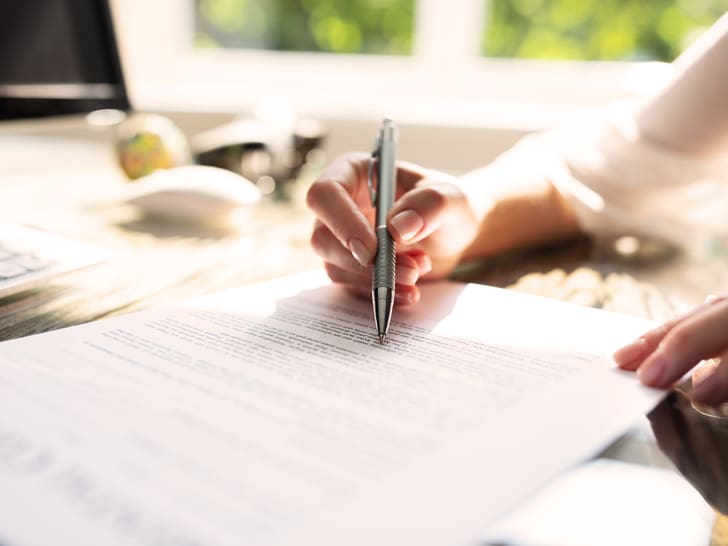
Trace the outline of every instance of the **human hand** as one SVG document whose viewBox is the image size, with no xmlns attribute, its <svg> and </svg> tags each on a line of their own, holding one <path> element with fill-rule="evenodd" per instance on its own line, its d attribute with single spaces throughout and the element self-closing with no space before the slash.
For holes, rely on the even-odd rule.
<svg viewBox="0 0 728 546">
<path fill-rule="evenodd" d="M 397 191 L 394 204 L 388 216 L 388 229 L 397 245 L 397 280 L 395 303 L 413 303 L 419 300 L 418 280 L 441 278 L 449 274 L 477 233 L 478 224 L 475 215 L 462 191 L 451 176 L 404 162 L 397 162 Z M 312 248 L 324 259 L 325 268 L 332 281 L 342 284 L 354 294 L 367 298 L 371 297 L 372 262 L 377 246 L 373 224 L 375 211 L 370 198 L 367 181 L 369 155 L 361 153 L 343 155 L 333 162 L 311 186 L 307 195 L 307 204 L 317 217 L 311 239 Z"/>
<path fill-rule="evenodd" d="M 715 405 L 728 401 L 728 296 L 707 298 L 706 302 L 685 314 L 662 325 L 640 336 L 637 340 L 615 352 L 614 359 L 620 368 L 637 372 L 642 382 L 647 385 L 660 388 L 668 387 L 703 360 L 719 358 L 721 362 L 712 368 L 712 373 L 703 373 L 704 377 L 695 383 L 689 395 L 693 401 L 708 405 Z"/>
</svg>

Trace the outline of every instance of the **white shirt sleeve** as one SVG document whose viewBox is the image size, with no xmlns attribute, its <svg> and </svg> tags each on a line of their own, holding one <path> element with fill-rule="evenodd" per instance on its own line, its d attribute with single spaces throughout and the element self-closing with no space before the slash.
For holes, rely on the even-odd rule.
<svg viewBox="0 0 728 546">
<path fill-rule="evenodd" d="M 695 244 L 696 237 L 728 239 L 728 13 L 673 64 L 674 76 L 669 84 L 658 94 L 642 104 L 614 106 L 606 111 L 601 120 L 586 127 L 556 130 L 529 137 L 517 145 L 517 150 L 538 158 L 549 179 L 569 200 L 583 229 L 594 234 L 645 234 L 666 239 L 678 244 Z"/>
</svg>

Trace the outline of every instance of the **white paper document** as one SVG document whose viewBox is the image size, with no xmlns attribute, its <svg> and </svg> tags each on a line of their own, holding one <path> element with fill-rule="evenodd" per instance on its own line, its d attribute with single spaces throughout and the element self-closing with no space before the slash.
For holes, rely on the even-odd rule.
<svg viewBox="0 0 728 546">
<path fill-rule="evenodd" d="M 11 546 L 58 544 L 179 546 L 226 545 L 475 545 L 488 525 L 557 473 L 599 451 L 654 406 L 663 393 L 641 387 L 634 375 L 617 371 L 608 355 L 651 325 L 646 321 L 489 287 L 445 282 L 422 285 L 422 302 L 396 311 L 385 344 L 377 342 L 370 303 L 356 299 L 315 272 L 228 291 L 193 301 L 0 344 L 0 543 Z"/>
</svg>

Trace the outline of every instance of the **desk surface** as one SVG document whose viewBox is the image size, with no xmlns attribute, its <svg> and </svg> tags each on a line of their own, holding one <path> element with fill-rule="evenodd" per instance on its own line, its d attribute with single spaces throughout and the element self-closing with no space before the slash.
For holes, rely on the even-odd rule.
<svg viewBox="0 0 728 546">
<path fill-rule="evenodd" d="M 38 134 L 1 131 L 0 136 L 0 217 L 5 221 L 19 221 L 103 245 L 114 253 L 110 261 L 83 271 L 68 274 L 47 286 L 0 300 L 0 340 L 54 329 L 319 266 L 319 260 L 308 247 L 312 218 L 303 204 L 307 177 L 291 187 L 289 201 L 265 202 L 248 210 L 234 229 L 217 226 L 196 229 L 188 225 L 163 223 L 140 217 L 137 211 L 121 202 L 129 184 L 116 165 L 110 133 L 91 134 L 87 131 Z M 482 263 L 464 265 L 452 276 L 457 279 L 503 286 L 586 305 L 663 320 L 701 301 L 707 293 L 721 291 L 728 278 L 728 264 L 712 256 L 691 257 L 650 246 L 631 256 L 615 252 L 613 243 L 581 240 L 534 251 L 515 253 Z M 655 457 L 654 438 L 628 434 L 605 452 L 604 456 L 664 467 L 674 465 L 716 509 L 728 514 L 728 477 L 724 463 L 728 448 L 728 428 L 719 420 L 702 417 L 680 395 L 672 395 L 648 417 L 663 456 Z M 644 447 L 651 455 L 646 458 L 638 453 Z"/>
<path fill-rule="evenodd" d="M 291 187 L 293 195 L 288 203 L 264 202 L 244 211 L 233 226 L 213 225 L 202 227 L 145 218 L 133 206 L 122 204 L 131 187 L 116 163 L 110 133 L 91 135 L 87 132 L 61 136 L 54 134 L 35 135 L 0 133 L 0 162 L 3 174 L 0 180 L 0 219 L 30 224 L 101 245 L 112 252 L 112 258 L 106 263 L 66 275 L 43 288 L 4 299 L 0 304 L 0 340 L 36 333 L 213 291 L 224 287 L 238 285 L 317 267 L 320 263 L 309 249 L 308 242 L 312 221 L 296 191 L 303 186 Z"/>
</svg>

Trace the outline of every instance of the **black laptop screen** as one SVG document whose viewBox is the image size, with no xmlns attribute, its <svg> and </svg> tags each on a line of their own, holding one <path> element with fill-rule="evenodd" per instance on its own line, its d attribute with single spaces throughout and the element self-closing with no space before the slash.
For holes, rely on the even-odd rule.
<svg viewBox="0 0 728 546">
<path fill-rule="evenodd" d="M 0 119 L 8 119 L 81 113 L 103 108 L 116 108 L 125 110 L 129 107 L 107 0 L 10 0 L 0 2 Z"/>
</svg>

